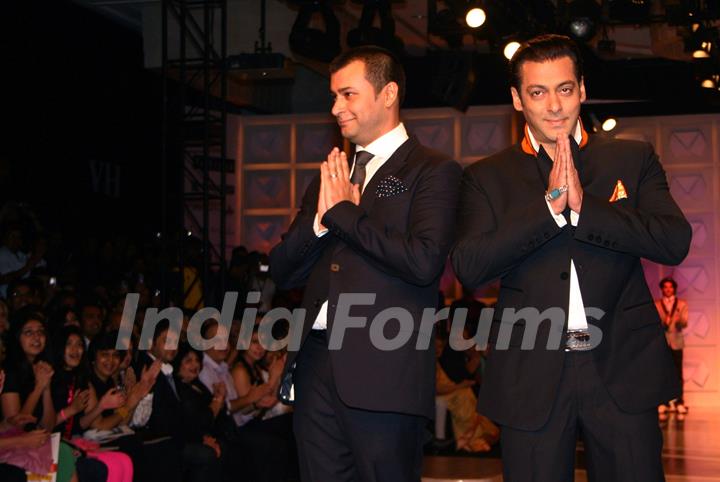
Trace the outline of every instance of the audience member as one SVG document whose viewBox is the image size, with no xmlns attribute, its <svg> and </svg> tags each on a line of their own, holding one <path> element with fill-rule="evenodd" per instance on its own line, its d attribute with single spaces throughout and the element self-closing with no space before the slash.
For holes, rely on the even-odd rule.
<svg viewBox="0 0 720 482">
<path fill-rule="evenodd" d="M 7 292 L 8 284 L 19 279 L 29 276 L 34 268 L 45 264 L 43 259 L 44 251 L 40 243 L 30 256 L 22 251 L 23 243 L 22 229 L 17 225 L 9 225 L 4 230 L 2 240 L 3 244 L 0 248 L 0 297 L 7 298 Z"/>
<path fill-rule="evenodd" d="M 499 440 L 499 429 L 486 417 L 476 412 L 477 398 L 472 388 L 476 381 L 468 379 L 462 380 L 458 383 L 453 382 L 443 369 L 439 362 L 439 358 L 447 344 L 447 340 L 442 330 L 437 330 L 435 340 L 436 356 L 438 360 L 436 367 L 436 391 L 438 396 L 443 398 L 447 405 L 451 418 L 457 449 L 472 452 L 485 452 L 490 450 L 492 445 Z"/>
<path fill-rule="evenodd" d="M 88 346 L 92 340 L 102 329 L 104 318 L 104 307 L 97 301 L 84 303 L 80 311 L 80 326 L 82 330 L 86 347 Z"/>
</svg>

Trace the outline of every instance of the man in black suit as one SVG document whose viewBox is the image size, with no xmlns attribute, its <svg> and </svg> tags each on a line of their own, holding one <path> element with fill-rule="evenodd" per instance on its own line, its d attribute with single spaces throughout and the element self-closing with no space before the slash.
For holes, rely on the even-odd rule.
<svg viewBox="0 0 720 482">
<path fill-rule="evenodd" d="M 204 444 L 190 444 L 185 442 L 182 430 L 182 401 L 179 396 L 174 376 L 172 363 L 178 352 L 177 348 L 169 348 L 174 343 L 168 343 L 168 338 L 178 335 L 171 335 L 169 320 L 162 320 L 156 325 L 153 335 L 152 344 L 149 351 L 139 351 L 135 372 L 139 374 L 143 372 L 143 368 L 148 369 L 156 361 L 161 362 L 161 368 L 151 392 L 152 396 L 152 410 L 145 426 L 140 435 L 151 443 L 143 448 L 151 460 L 158 459 L 166 461 L 161 478 L 165 480 L 181 480 L 184 472 L 186 480 L 193 482 L 217 480 L 220 475 L 220 462 L 213 448 Z M 170 440 L 163 440 L 161 444 L 155 442 L 169 436 Z M 157 464 L 152 464 L 155 469 Z"/>
<path fill-rule="evenodd" d="M 423 309 L 436 309 L 438 284 L 453 238 L 457 194 L 461 173 L 459 165 L 444 155 L 420 145 L 414 137 L 409 138 L 398 114 L 404 90 L 404 72 L 394 55 L 375 47 L 361 47 L 341 55 L 330 65 L 333 112 L 343 136 L 356 145 L 353 167 L 349 166 L 345 153 L 335 147 L 321 167 L 321 175 L 307 188 L 300 211 L 282 240 L 270 253 L 272 277 L 280 287 L 306 285 L 302 307 L 307 310 L 299 353 L 290 351 L 286 369 L 293 369 L 295 400 L 294 427 L 298 444 L 302 480 L 307 482 L 370 481 L 420 481 L 424 422 L 434 414 L 434 357 L 430 333 L 418 336 Z M 383 330 L 374 334 L 371 326 L 383 328 L 378 314 L 391 307 L 401 308 L 400 319 L 388 318 Z M 394 347 L 377 342 L 380 337 L 406 342 Z M 364 294 L 349 307 L 349 294 Z M 415 349 L 419 338 L 422 349 Z"/>
<path fill-rule="evenodd" d="M 664 481 L 661 459 L 662 438 L 657 423 L 656 408 L 662 401 L 674 398 L 679 389 L 670 357 L 640 262 L 643 257 L 662 264 L 679 264 L 688 252 L 692 230 L 670 195 L 664 171 L 650 144 L 587 136 L 578 117 L 585 97 L 581 59 L 576 45 L 567 37 L 548 34 L 523 44 L 511 61 L 513 105 L 527 120 L 523 142 L 466 168 L 463 178 L 460 205 L 460 235 L 451 255 L 456 274 L 465 286 L 472 288 L 499 277 L 502 283 L 490 332 L 490 352 L 478 404 L 479 411 L 501 424 L 505 481 L 573 481 L 577 432 L 582 433 L 590 481 Z M 529 307 L 544 311 L 562 307 L 560 324 L 540 322 L 534 346 L 521 348 L 524 334 L 529 340 L 543 315 L 514 321 L 503 311 Z"/>
</svg>

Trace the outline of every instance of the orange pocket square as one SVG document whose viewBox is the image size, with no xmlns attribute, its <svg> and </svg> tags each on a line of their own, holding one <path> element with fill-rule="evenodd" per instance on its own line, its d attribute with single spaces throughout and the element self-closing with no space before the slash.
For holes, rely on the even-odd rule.
<svg viewBox="0 0 720 482">
<path fill-rule="evenodd" d="M 628 197 L 625 187 L 621 180 L 618 180 L 615 186 L 615 188 L 608 202 L 614 202 L 618 201 L 622 199 L 627 199 Z"/>
</svg>

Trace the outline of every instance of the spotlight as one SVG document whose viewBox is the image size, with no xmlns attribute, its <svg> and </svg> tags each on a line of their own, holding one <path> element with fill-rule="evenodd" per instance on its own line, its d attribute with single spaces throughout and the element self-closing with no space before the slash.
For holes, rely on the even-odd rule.
<svg viewBox="0 0 720 482">
<path fill-rule="evenodd" d="M 589 18 L 585 17 L 579 17 L 581 18 L 576 18 L 570 21 L 569 28 L 571 35 L 576 38 L 580 40 L 588 40 L 592 38 L 594 34 L 595 30 L 595 25 Z"/>
<path fill-rule="evenodd" d="M 362 3 L 363 5 L 361 16 L 358 28 L 349 31 L 347 35 L 347 42 L 350 47 L 354 47 L 364 45 L 376 45 L 398 53 L 402 52 L 404 48 L 404 44 L 400 38 L 395 35 L 395 23 L 392 16 L 390 0 L 352 0 L 356 3 Z M 373 24 L 376 12 L 379 18 L 380 28 L 374 27 Z"/>
<path fill-rule="evenodd" d="M 701 82 L 701 87 L 709 89 L 714 89 L 716 86 L 715 82 L 711 79 L 706 79 Z"/>
<path fill-rule="evenodd" d="M 713 50 L 720 41 L 720 37 L 718 34 L 718 28 L 709 25 L 693 24 L 689 32 L 684 35 L 684 42 L 685 52 L 692 52 L 693 59 L 704 59 L 713 56 Z"/>
<path fill-rule="evenodd" d="M 465 20 L 468 26 L 472 28 L 477 28 L 481 26 L 485 23 L 486 19 L 486 13 L 482 8 L 476 7 L 468 10 L 466 15 Z"/>
<path fill-rule="evenodd" d="M 614 129 L 617 125 L 617 121 L 614 117 L 610 117 L 603 121 L 603 122 L 601 127 L 603 131 L 608 132 Z"/>
<path fill-rule="evenodd" d="M 515 41 L 509 41 L 505 46 L 503 50 L 504 55 L 507 60 L 511 60 L 514 55 L 519 48 L 521 44 L 519 42 Z"/>
<path fill-rule="evenodd" d="M 567 8 L 568 20 L 567 29 L 572 37 L 581 41 L 587 41 L 593 38 L 596 32 L 596 28 L 601 16 L 601 6 L 594 0 L 576 0 L 569 4 Z"/>
<path fill-rule="evenodd" d="M 587 114 L 589 119 L 589 123 L 588 125 L 592 126 L 592 131 L 597 133 L 604 132 L 606 133 L 611 131 L 617 127 L 617 121 L 616 117 L 603 115 L 599 116 L 595 112 L 591 111 Z M 604 119 L 601 122 L 600 119 Z"/>
<path fill-rule="evenodd" d="M 293 25 L 289 38 L 289 45 L 292 51 L 305 57 L 325 62 L 329 62 L 340 53 L 340 24 L 331 7 L 323 1 L 319 0 L 310 3 L 302 2 L 298 16 Z M 311 18 L 317 13 L 322 17 L 325 27 L 325 31 L 310 27 Z"/>
</svg>

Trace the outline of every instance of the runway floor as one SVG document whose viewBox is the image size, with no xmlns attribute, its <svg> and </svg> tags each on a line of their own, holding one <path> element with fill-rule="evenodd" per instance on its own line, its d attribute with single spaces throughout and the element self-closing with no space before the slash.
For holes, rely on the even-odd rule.
<svg viewBox="0 0 720 482">
<path fill-rule="evenodd" d="M 679 421 L 671 414 L 668 421 L 661 423 L 664 439 L 663 459 L 667 482 L 720 482 L 720 408 L 713 409 L 703 408 L 692 408 L 684 421 Z M 502 482 L 500 461 L 496 458 L 468 456 L 426 456 L 425 460 L 423 482 Z M 586 472 L 582 467 L 582 446 L 578 445 L 578 466 L 575 482 L 587 482 Z"/>
</svg>

